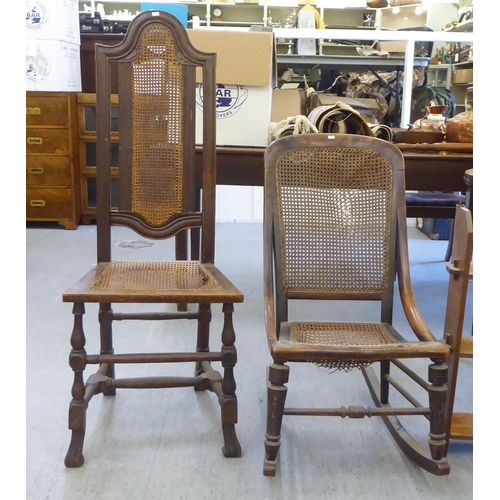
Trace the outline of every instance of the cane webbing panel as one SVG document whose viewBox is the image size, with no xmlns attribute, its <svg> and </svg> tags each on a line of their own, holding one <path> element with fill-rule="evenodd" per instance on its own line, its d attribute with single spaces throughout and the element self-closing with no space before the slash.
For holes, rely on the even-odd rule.
<svg viewBox="0 0 500 500">
<path fill-rule="evenodd" d="M 197 262 L 185 261 L 175 262 L 111 262 L 89 287 L 94 290 L 111 291 L 161 291 L 210 290 L 219 290 L 220 286 L 211 274 L 201 269 Z"/>
<path fill-rule="evenodd" d="M 385 293 L 388 287 L 390 221 L 392 198 L 392 166 L 385 156 L 375 152 L 353 148 L 302 148 L 285 153 L 278 160 L 276 173 L 283 265 L 284 291 L 313 291 L 345 293 Z"/>
<path fill-rule="evenodd" d="M 131 65 L 132 88 L 132 211 L 143 216 L 146 221 L 154 226 L 163 225 L 172 215 L 182 213 L 183 165 L 183 122 L 184 92 L 183 66 L 176 60 L 174 41 L 170 31 L 166 26 L 153 24 L 146 27 L 141 34 L 138 57 Z"/>
<path fill-rule="evenodd" d="M 400 343 L 400 341 L 394 338 L 383 324 L 373 323 L 339 323 L 314 322 L 310 323 L 292 323 L 290 327 L 290 340 L 295 343 L 312 344 L 334 346 L 370 346 L 394 344 Z M 327 359 L 314 362 L 318 365 L 333 371 L 343 370 L 347 371 L 357 368 L 365 367 L 370 365 L 373 361 L 349 360 L 338 360 Z"/>
</svg>

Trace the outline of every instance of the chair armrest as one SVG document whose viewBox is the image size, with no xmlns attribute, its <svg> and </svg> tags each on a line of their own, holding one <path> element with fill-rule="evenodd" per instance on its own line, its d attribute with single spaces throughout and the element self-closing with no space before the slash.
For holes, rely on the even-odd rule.
<svg viewBox="0 0 500 500">
<path fill-rule="evenodd" d="M 429 329 L 418 308 L 411 283 L 406 225 L 406 215 L 398 211 L 398 239 L 397 244 L 398 248 L 397 259 L 397 270 L 399 290 L 403 308 L 408 321 L 413 331 L 419 340 L 424 341 L 438 341 Z"/>
</svg>

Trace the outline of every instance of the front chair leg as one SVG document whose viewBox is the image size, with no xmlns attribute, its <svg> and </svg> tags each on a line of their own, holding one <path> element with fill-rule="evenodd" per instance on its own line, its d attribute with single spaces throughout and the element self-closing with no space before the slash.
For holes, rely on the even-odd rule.
<svg viewBox="0 0 500 500">
<path fill-rule="evenodd" d="M 429 371 L 428 378 L 431 385 L 428 390 L 429 394 L 429 406 L 431 411 L 430 422 L 429 444 L 431 455 L 434 460 L 441 460 L 445 455 L 446 451 L 446 430 L 445 409 L 448 390 L 447 388 L 448 368 L 443 359 L 435 359 L 433 364 L 429 366 Z"/>
<path fill-rule="evenodd" d="M 276 469 L 277 457 L 280 446 L 282 419 L 286 400 L 287 388 L 284 384 L 288 383 L 289 375 L 289 367 L 283 364 L 273 364 L 268 369 L 268 398 L 267 421 L 267 430 L 265 438 L 265 459 L 263 472 L 265 476 L 276 476 Z"/>
<path fill-rule="evenodd" d="M 71 441 L 65 459 L 65 463 L 66 467 L 73 468 L 82 466 L 84 462 L 83 449 L 86 421 L 86 413 L 87 403 L 85 399 L 85 386 L 83 378 L 83 374 L 86 364 L 86 352 L 84 348 L 86 342 L 83 329 L 83 316 L 85 309 L 83 303 L 75 303 L 73 307 L 74 321 L 73 331 L 71 337 L 71 343 L 72 349 L 70 354 L 69 363 L 74 372 L 74 380 L 71 391 L 72 395 L 72 399 L 69 410 L 69 428 L 72 432 Z"/>
<path fill-rule="evenodd" d="M 222 384 L 222 393 L 219 399 L 221 407 L 221 418 L 224 442 L 223 453 L 225 457 L 241 457 L 241 447 L 237 438 L 235 428 L 238 418 L 237 398 L 235 393 L 236 385 L 233 370 L 237 360 L 237 354 L 235 344 L 235 333 L 232 320 L 232 316 L 234 309 L 233 304 L 223 304 L 224 322 L 222 333 L 222 365 L 224 369 Z"/>
</svg>

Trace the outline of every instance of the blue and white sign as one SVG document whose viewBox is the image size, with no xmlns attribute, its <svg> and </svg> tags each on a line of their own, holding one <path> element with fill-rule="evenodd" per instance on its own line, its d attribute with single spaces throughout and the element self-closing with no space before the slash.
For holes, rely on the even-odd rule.
<svg viewBox="0 0 500 500">
<path fill-rule="evenodd" d="M 41 1 L 37 0 L 30 0 L 26 2 L 26 28 L 34 30 L 37 30 L 43 27 L 47 22 L 49 18 L 49 13 L 47 9 Z"/>
</svg>

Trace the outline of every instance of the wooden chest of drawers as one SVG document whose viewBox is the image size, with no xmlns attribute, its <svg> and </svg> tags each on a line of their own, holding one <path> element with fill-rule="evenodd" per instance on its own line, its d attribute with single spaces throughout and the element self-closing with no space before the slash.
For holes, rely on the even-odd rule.
<svg viewBox="0 0 500 500">
<path fill-rule="evenodd" d="M 78 138 L 76 104 L 76 93 L 27 92 L 26 103 L 26 221 L 55 221 L 69 229 L 76 229 L 80 221 L 81 208 L 80 204 Z"/>
</svg>

